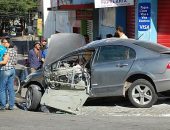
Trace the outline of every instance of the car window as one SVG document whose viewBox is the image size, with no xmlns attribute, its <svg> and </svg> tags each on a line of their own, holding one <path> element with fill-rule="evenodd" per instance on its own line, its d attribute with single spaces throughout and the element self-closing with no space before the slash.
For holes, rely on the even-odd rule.
<svg viewBox="0 0 170 130">
<path fill-rule="evenodd" d="M 51 69 L 52 71 L 56 71 L 60 68 L 67 68 L 72 67 L 76 65 L 78 63 L 87 68 L 88 68 L 93 54 L 93 51 L 84 51 L 82 52 L 81 52 L 71 55 L 60 60 L 51 64 Z"/>
<path fill-rule="evenodd" d="M 107 46 L 101 47 L 99 52 L 98 57 L 96 61 L 97 62 L 108 62 L 122 60 L 132 59 L 135 58 L 136 53 L 135 52 L 133 49 L 125 46 L 119 45 L 116 45 L 112 46 Z"/>
<path fill-rule="evenodd" d="M 57 66 L 59 62 L 54 62 L 51 66 L 51 70 L 54 71 L 58 70 L 57 69 Z"/>
</svg>

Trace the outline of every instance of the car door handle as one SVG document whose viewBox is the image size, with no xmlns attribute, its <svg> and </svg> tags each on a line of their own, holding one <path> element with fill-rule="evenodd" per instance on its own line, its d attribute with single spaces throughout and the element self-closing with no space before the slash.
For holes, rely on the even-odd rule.
<svg viewBox="0 0 170 130">
<path fill-rule="evenodd" d="M 116 67 L 121 67 L 128 66 L 128 64 L 117 64 Z"/>
</svg>

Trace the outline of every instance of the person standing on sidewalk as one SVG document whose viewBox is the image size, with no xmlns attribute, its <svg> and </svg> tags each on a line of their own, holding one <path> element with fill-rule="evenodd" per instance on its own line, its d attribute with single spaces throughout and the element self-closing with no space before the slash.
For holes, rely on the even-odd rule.
<svg viewBox="0 0 170 130">
<path fill-rule="evenodd" d="M 29 65 L 31 69 L 31 73 L 32 73 L 41 68 L 43 63 L 42 54 L 42 52 L 40 48 L 40 43 L 39 42 L 35 42 L 34 44 L 34 48 L 29 51 L 28 57 Z"/>
<path fill-rule="evenodd" d="M 124 39 L 128 39 L 128 37 L 124 34 L 123 29 L 121 26 L 118 26 L 116 29 L 116 31 L 119 36 L 119 38 Z"/>
<path fill-rule="evenodd" d="M 0 103 L 1 107 L 0 105 L 0 110 L 5 110 L 7 102 L 8 99 L 7 99 L 9 96 L 9 108 L 7 109 L 12 110 L 13 110 L 15 102 L 15 98 L 14 83 L 15 71 L 15 67 L 17 60 L 17 53 L 14 48 L 10 48 L 11 49 L 8 49 L 7 53 L 4 55 L 3 60 L 4 61 L 0 61 Z M 2 39 L 2 45 L 7 48 L 8 48 L 11 46 L 12 46 L 9 40 L 5 39 Z"/>
<path fill-rule="evenodd" d="M 41 45 L 42 57 L 43 62 L 44 61 L 46 57 L 48 48 L 47 43 L 47 41 L 45 39 L 41 41 Z"/>
</svg>

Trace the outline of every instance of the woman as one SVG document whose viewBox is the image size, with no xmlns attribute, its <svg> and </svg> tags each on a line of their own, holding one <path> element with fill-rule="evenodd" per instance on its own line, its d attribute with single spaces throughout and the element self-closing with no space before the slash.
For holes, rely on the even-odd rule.
<svg viewBox="0 0 170 130">
<path fill-rule="evenodd" d="M 7 39 L 2 39 L 2 45 L 9 49 L 8 50 L 6 54 L 4 55 L 3 60 L 4 61 L 0 61 L 0 92 L 0 110 L 5 110 L 8 96 L 9 98 L 9 108 L 7 109 L 12 110 L 13 110 L 15 102 L 15 98 L 14 85 L 15 69 L 16 62 L 17 54 L 15 50 L 13 49 L 15 48 L 9 48 L 10 47 L 11 45 L 10 41 Z"/>
</svg>

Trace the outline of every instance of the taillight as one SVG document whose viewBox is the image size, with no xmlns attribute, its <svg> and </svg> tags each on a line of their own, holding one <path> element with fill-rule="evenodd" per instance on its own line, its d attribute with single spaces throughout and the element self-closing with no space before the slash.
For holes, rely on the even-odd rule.
<svg viewBox="0 0 170 130">
<path fill-rule="evenodd" d="M 170 63 L 168 63 L 166 68 L 169 69 L 170 69 Z"/>
</svg>

